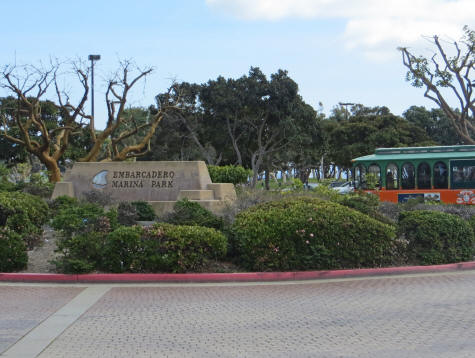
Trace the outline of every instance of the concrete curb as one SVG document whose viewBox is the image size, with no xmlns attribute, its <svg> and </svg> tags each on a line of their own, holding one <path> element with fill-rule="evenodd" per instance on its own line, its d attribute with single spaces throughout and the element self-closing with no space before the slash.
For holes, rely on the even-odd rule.
<svg viewBox="0 0 475 358">
<path fill-rule="evenodd" d="M 387 275 L 445 272 L 475 269 L 475 261 L 450 264 L 426 266 L 414 266 L 379 268 L 315 271 L 281 272 L 256 272 L 234 273 L 196 273 L 174 274 L 161 273 L 157 274 L 138 274 L 129 273 L 119 274 L 74 274 L 70 275 L 64 274 L 32 273 L 0 273 L 0 282 L 20 282 L 39 283 L 43 282 L 56 283 L 169 283 L 193 283 L 216 282 L 255 282 L 301 280 L 309 280 L 356 277 L 365 277 Z"/>
</svg>

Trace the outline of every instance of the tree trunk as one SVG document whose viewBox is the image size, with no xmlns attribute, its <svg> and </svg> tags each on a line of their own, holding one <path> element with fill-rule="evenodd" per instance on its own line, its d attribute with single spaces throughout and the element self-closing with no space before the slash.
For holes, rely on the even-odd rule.
<svg viewBox="0 0 475 358">
<path fill-rule="evenodd" d="M 48 171 L 48 175 L 50 183 L 55 183 L 60 181 L 61 179 L 61 173 L 57 162 L 52 158 L 48 156 L 43 156 L 39 157 L 40 161 L 45 165 Z"/>
<path fill-rule="evenodd" d="M 270 179 L 269 181 L 270 174 L 268 169 L 266 169 L 265 172 L 265 188 L 266 190 L 270 190 Z"/>
</svg>

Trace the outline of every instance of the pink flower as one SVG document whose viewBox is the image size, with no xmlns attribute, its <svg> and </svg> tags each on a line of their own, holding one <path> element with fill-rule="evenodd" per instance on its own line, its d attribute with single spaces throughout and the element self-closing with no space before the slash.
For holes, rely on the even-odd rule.
<svg viewBox="0 0 475 358">
<path fill-rule="evenodd" d="M 311 232 L 309 236 L 313 238 L 314 236 L 313 232 L 312 234 Z"/>
<path fill-rule="evenodd" d="M 309 241 L 307 240 L 304 242 L 307 244 L 309 244 Z"/>
</svg>

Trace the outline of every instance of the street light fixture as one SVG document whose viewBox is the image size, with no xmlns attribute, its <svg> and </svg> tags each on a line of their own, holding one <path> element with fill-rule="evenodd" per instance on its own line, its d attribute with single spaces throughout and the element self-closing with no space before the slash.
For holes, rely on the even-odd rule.
<svg viewBox="0 0 475 358">
<path fill-rule="evenodd" d="M 348 106 L 353 106 L 357 104 L 355 103 L 345 103 L 339 102 L 340 107 L 341 106 L 345 106 L 345 119 L 348 120 L 348 116 L 349 114 L 348 110 Z"/>
<path fill-rule="evenodd" d="M 94 118 L 94 61 L 96 61 L 100 60 L 101 56 L 99 55 L 89 55 L 88 59 L 91 61 L 91 113 L 93 120 Z"/>
</svg>

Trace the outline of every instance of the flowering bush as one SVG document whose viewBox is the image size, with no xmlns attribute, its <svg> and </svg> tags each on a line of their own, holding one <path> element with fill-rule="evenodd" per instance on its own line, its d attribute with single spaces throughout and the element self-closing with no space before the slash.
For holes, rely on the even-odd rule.
<svg viewBox="0 0 475 358">
<path fill-rule="evenodd" d="M 255 206 L 238 214 L 232 228 L 233 242 L 241 264 L 251 270 L 299 270 L 381 266 L 391 262 L 391 254 L 394 248 L 395 230 L 393 226 L 384 224 L 361 213 L 338 204 L 314 198 L 301 197 L 285 200 L 269 202 Z"/>
</svg>

